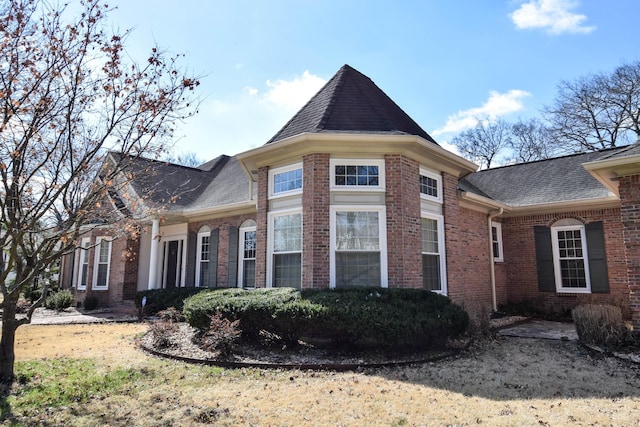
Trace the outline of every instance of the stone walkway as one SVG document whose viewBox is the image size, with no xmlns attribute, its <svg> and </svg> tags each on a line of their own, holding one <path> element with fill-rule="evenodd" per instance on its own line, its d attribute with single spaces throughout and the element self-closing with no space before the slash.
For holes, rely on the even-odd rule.
<svg viewBox="0 0 640 427">
<path fill-rule="evenodd" d="M 540 320 L 530 320 L 498 330 L 499 335 L 508 336 L 530 338 L 554 339 L 557 340 L 574 341 L 578 339 L 574 324 L 570 323 Z"/>
</svg>

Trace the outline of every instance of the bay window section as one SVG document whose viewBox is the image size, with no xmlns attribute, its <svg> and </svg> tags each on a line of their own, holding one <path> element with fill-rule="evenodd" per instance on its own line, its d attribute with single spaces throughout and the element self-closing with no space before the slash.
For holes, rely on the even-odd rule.
<svg viewBox="0 0 640 427">
<path fill-rule="evenodd" d="M 269 193 L 270 197 L 275 197 L 288 195 L 299 194 L 302 192 L 303 184 L 303 168 L 301 163 L 297 163 L 295 164 L 279 168 L 271 169 L 269 172 Z"/>
<path fill-rule="evenodd" d="M 270 285 L 273 287 L 288 287 L 301 288 L 302 266 L 302 213 L 298 211 L 294 212 L 282 213 L 271 213 L 271 242 Z"/>
<path fill-rule="evenodd" d="M 385 180 L 384 169 L 385 165 L 384 160 L 368 159 L 333 159 L 330 161 L 331 181 L 331 188 L 343 190 L 347 189 L 364 190 L 384 190 L 385 186 Z"/>
<path fill-rule="evenodd" d="M 422 264 L 423 288 L 436 292 L 446 294 L 446 281 L 444 251 L 444 238 L 443 221 L 441 216 L 432 215 L 424 216 L 421 219 Z"/>
<path fill-rule="evenodd" d="M 350 209 L 334 208 L 332 215 L 332 243 L 333 249 L 331 253 L 331 287 L 387 287 L 386 237 L 386 213 L 384 208 L 376 208 L 366 209 L 361 207 Z"/>
</svg>

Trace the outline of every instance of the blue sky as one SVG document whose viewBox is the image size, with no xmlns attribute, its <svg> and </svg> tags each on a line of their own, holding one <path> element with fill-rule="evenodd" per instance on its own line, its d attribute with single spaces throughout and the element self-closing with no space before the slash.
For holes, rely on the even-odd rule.
<svg viewBox="0 0 640 427">
<path fill-rule="evenodd" d="M 301 0 L 180 0 L 116 0 L 108 4 L 118 8 L 109 15 L 113 28 L 135 29 L 127 41 L 127 50 L 136 61 L 144 61 L 153 44 L 172 52 L 186 53 L 184 64 L 192 73 L 203 75 L 198 94 L 202 99 L 199 114 L 178 127 L 175 153 L 195 152 L 203 160 L 223 154 L 233 155 L 264 144 L 345 62 L 369 77 L 444 147 L 455 135 L 473 125 L 478 117 L 501 118 L 510 121 L 537 116 L 541 107 L 552 102 L 559 82 L 613 69 L 624 63 L 640 60 L 637 25 L 640 3 L 636 0 L 429 0 L 418 1 L 336 0 L 311 1 Z"/>
</svg>

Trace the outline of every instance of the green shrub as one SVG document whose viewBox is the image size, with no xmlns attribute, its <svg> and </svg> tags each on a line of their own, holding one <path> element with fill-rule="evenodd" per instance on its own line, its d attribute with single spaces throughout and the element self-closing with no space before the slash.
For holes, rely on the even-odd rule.
<svg viewBox="0 0 640 427">
<path fill-rule="evenodd" d="M 346 345 L 360 347 L 425 348 L 443 345 L 448 338 L 458 336 L 466 331 L 470 320 L 467 313 L 444 296 L 420 289 L 394 289 L 370 288 L 307 290 L 301 292 L 290 288 L 245 290 L 239 289 L 211 290 L 186 299 L 183 312 L 187 323 L 203 332 L 210 326 L 210 316 L 217 313 L 231 321 L 239 320 L 244 337 L 256 337 L 262 329 L 287 342 L 295 342 L 301 337 L 331 341 L 336 345 Z"/>
<path fill-rule="evenodd" d="M 581 341 L 607 347 L 616 347 L 624 343 L 628 335 L 628 331 L 624 324 L 620 307 L 605 305 L 586 304 L 577 307 L 572 311 L 572 315 L 578 336 Z"/>
<path fill-rule="evenodd" d="M 87 296 L 86 296 L 83 302 L 83 308 L 87 311 L 95 310 L 98 306 L 98 297 L 94 295 L 89 295 Z"/>
<path fill-rule="evenodd" d="M 142 308 L 142 299 L 146 296 L 146 303 L 144 313 L 146 315 L 154 315 L 158 312 L 173 307 L 181 312 L 185 298 L 208 289 L 206 288 L 182 287 L 183 288 L 159 289 L 147 290 L 137 292 L 134 298 L 134 302 L 139 309 Z"/>
<path fill-rule="evenodd" d="M 52 309 L 57 311 L 61 311 L 72 306 L 74 300 L 73 296 L 69 290 L 63 290 L 52 294 L 47 297 L 45 301 L 45 307 L 48 309 Z"/>
</svg>

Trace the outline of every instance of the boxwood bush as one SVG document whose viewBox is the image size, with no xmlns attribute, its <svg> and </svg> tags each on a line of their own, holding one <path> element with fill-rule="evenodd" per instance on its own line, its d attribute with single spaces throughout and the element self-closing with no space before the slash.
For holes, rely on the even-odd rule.
<svg viewBox="0 0 640 427">
<path fill-rule="evenodd" d="M 141 308 L 142 304 L 142 300 L 146 295 L 145 315 L 153 315 L 160 311 L 173 307 L 180 311 L 182 310 L 185 299 L 190 296 L 207 289 L 206 288 L 184 287 L 179 288 L 159 289 L 140 291 L 135 294 L 134 300 L 136 307 Z"/>
<path fill-rule="evenodd" d="M 301 337 L 319 342 L 327 341 L 336 346 L 387 348 L 400 349 L 441 347 L 448 338 L 458 336 L 466 331 L 469 321 L 467 313 L 444 296 L 420 289 L 396 289 L 366 288 L 305 290 L 301 292 L 290 288 L 273 288 L 250 290 L 234 289 L 212 290 L 203 292 L 188 298 L 185 302 L 183 311 L 188 324 L 204 332 L 209 326 L 209 316 L 218 313 L 230 320 L 239 320 L 244 337 L 256 337 L 261 330 L 277 336 L 288 342 L 295 342 Z"/>
</svg>

